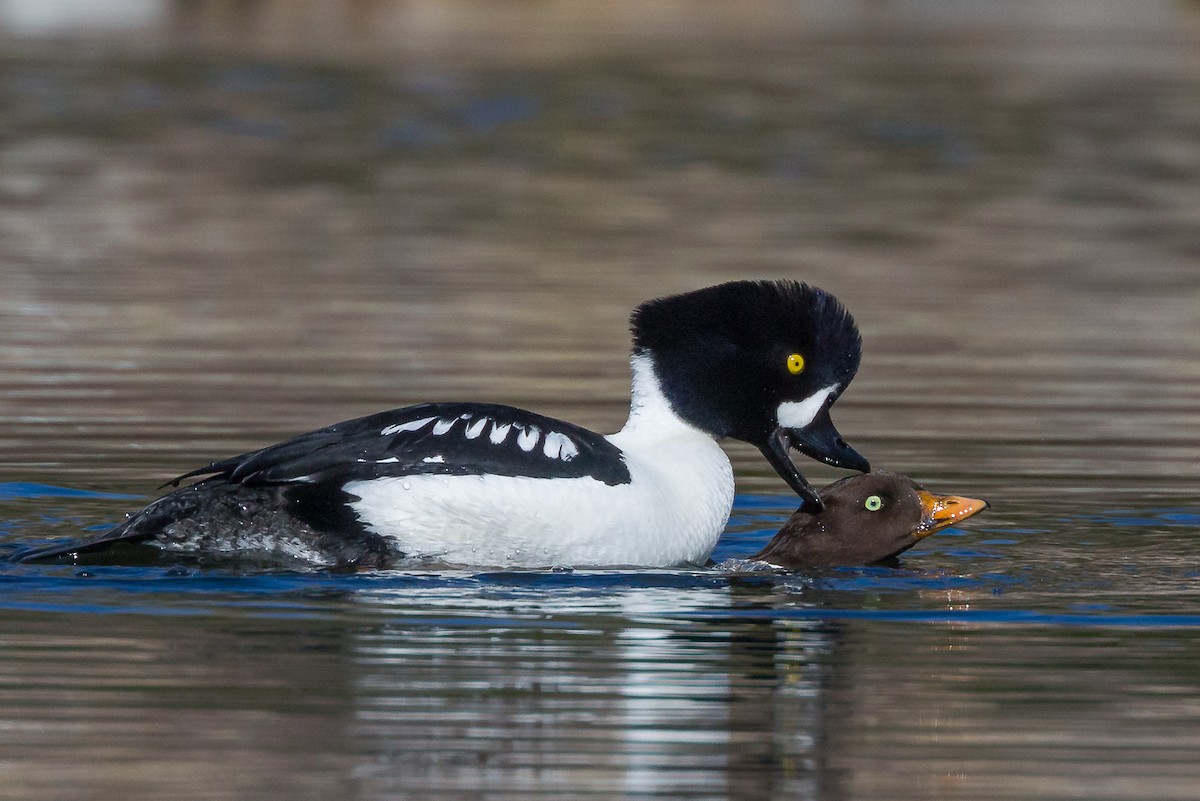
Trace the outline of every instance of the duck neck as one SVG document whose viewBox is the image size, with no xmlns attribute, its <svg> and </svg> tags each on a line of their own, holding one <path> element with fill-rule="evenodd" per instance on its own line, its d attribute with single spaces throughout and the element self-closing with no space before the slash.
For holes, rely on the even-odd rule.
<svg viewBox="0 0 1200 801">
<path fill-rule="evenodd" d="M 631 357 L 632 379 L 631 404 L 629 417 L 621 431 L 611 436 L 620 440 L 658 440 L 683 436 L 700 437 L 711 440 L 715 438 L 683 420 L 675 411 L 663 391 L 654 369 L 652 357 L 645 353 L 636 353 Z"/>
</svg>

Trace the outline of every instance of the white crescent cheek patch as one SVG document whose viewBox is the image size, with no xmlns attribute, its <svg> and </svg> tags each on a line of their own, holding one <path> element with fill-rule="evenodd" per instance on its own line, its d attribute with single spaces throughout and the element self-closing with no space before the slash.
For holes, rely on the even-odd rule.
<svg viewBox="0 0 1200 801">
<path fill-rule="evenodd" d="M 777 421 L 780 426 L 801 429 L 806 427 L 810 424 L 832 394 L 839 388 L 839 384 L 834 384 L 817 391 L 802 401 L 787 401 L 780 404 L 777 410 Z"/>
</svg>

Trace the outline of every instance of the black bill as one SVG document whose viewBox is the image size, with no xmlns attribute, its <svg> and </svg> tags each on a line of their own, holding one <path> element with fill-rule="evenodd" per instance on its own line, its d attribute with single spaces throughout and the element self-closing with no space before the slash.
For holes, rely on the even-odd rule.
<svg viewBox="0 0 1200 801">
<path fill-rule="evenodd" d="M 776 471 L 802 500 L 801 510 L 811 513 L 819 513 L 825 507 L 817 492 L 799 471 L 789 452 L 790 448 L 794 447 L 807 456 L 835 467 L 865 472 L 870 470 L 869 461 L 846 443 L 834 426 L 826 406 L 821 409 L 810 423 L 803 428 L 779 427 L 772 432 L 760 449 L 764 456 Z"/>
</svg>

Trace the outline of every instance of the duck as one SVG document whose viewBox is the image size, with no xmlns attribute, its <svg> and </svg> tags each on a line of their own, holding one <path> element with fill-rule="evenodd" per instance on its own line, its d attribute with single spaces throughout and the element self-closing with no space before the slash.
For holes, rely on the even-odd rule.
<svg viewBox="0 0 1200 801">
<path fill-rule="evenodd" d="M 110 530 L 83 540 L 35 548 L 13 557 L 24 562 L 77 557 L 124 543 L 143 543 L 168 551 L 205 555 L 265 555 L 344 569 L 380 569 L 411 559 L 467 566 L 541 567 L 704 565 L 726 525 L 735 496 L 731 462 L 717 441 L 728 438 L 754 445 L 811 513 L 825 504 L 791 458 L 792 449 L 837 468 L 866 472 L 870 463 L 844 440 L 831 421 L 830 408 L 856 376 L 863 344 L 854 318 L 837 298 L 820 288 L 794 280 L 740 280 L 648 300 L 631 312 L 631 399 L 628 420 L 618 432 L 604 436 L 575 424 L 511 406 L 478 402 L 426 402 L 337 423 L 192 470 L 162 485 L 173 488 Z"/>
<path fill-rule="evenodd" d="M 822 510 L 802 506 L 795 511 L 765 547 L 749 560 L 788 570 L 803 570 L 862 565 L 890 561 L 936 531 L 955 525 L 990 507 L 986 500 L 954 495 L 934 495 L 910 478 L 898 473 L 878 470 L 836 481 L 821 490 Z"/>
</svg>

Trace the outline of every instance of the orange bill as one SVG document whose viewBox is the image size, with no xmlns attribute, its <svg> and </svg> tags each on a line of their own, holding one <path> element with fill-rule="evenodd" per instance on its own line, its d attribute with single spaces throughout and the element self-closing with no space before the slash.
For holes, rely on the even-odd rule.
<svg viewBox="0 0 1200 801">
<path fill-rule="evenodd" d="M 922 522 L 915 533 L 918 538 L 928 536 L 936 531 L 967 519 L 987 508 L 989 504 L 984 500 L 958 496 L 936 496 L 923 490 L 917 490 L 923 509 Z"/>
</svg>

